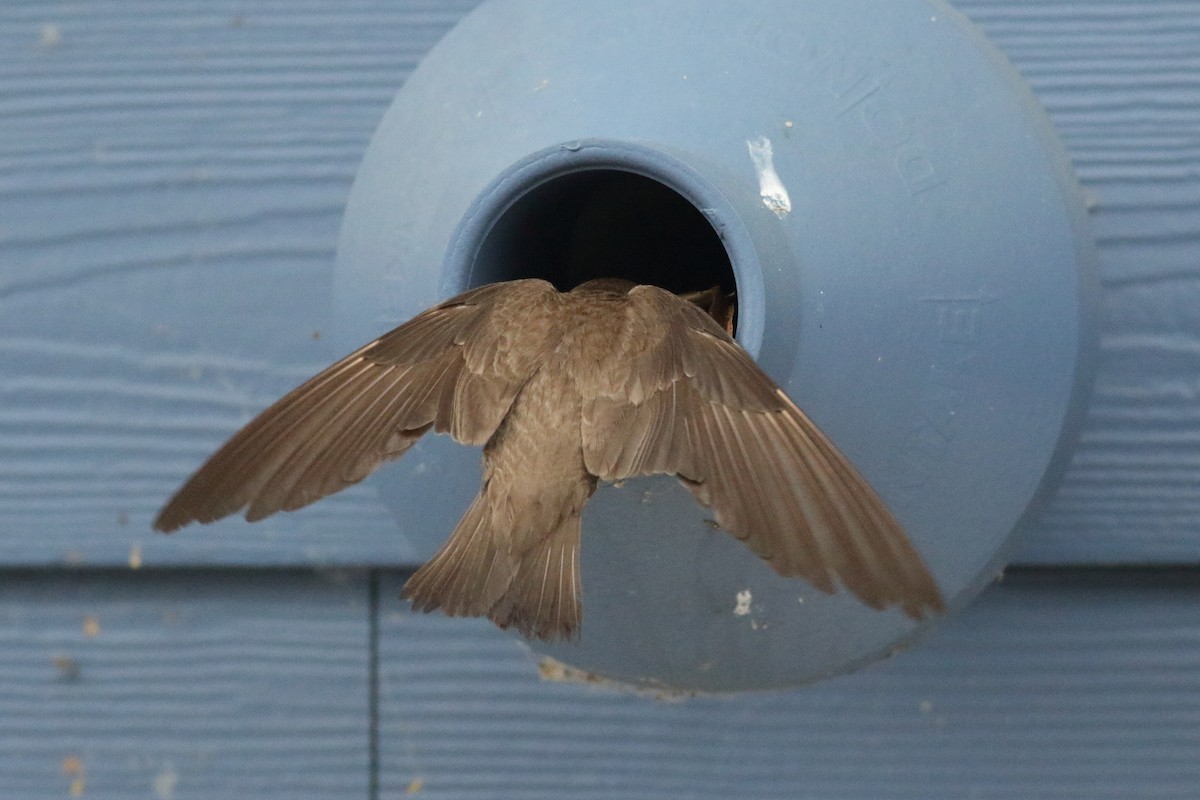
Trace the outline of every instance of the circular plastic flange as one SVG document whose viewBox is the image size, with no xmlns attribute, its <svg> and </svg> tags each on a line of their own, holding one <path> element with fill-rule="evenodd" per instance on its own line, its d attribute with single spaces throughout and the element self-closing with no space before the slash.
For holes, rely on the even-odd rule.
<svg viewBox="0 0 1200 800">
<path fill-rule="evenodd" d="M 861 470 L 904 524 L 953 607 L 962 604 L 995 576 L 1014 536 L 1065 464 L 1089 386 L 1093 357 L 1094 264 L 1083 205 L 1065 154 L 1034 98 L 1011 68 L 959 14 L 932 0 L 691 3 L 683 0 L 595 3 L 579 0 L 520 0 L 482 4 L 433 50 L 397 97 L 372 141 L 351 194 L 338 253 L 334 304 L 342 345 L 357 346 L 450 294 L 489 281 L 542 275 L 566 287 L 600 272 L 682 289 L 737 283 L 740 341 Z M 601 488 L 585 512 L 583 542 L 584 621 L 578 643 L 532 646 L 572 666 L 637 685 L 680 690 L 726 691 L 799 685 L 882 657 L 911 640 L 922 627 L 896 611 L 874 612 L 846 592 L 826 596 L 803 582 L 781 578 L 734 539 L 707 524 L 707 513 L 670 477 Z M 430 437 L 375 480 L 405 534 L 424 557 L 441 545 L 479 487 L 478 453 L 441 437 Z"/>
</svg>

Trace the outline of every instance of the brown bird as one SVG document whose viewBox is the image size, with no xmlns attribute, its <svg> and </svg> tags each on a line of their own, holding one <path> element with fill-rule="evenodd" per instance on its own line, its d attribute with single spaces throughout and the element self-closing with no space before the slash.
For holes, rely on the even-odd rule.
<svg viewBox="0 0 1200 800">
<path fill-rule="evenodd" d="M 843 585 L 874 609 L 897 605 L 913 618 L 944 608 L 937 585 L 895 518 L 855 468 L 708 313 L 664 289 L 612 279 L 593 280 L 563 294 L 545 281 L 530 279 L 482 286 L 441 303 L 337 362 L 269 407 L 218 450 L 162 509 L 153 526 L 167 533 L 193 521 L 209 522 L 243 509 L 250 522 L 282 510 L 294 510 L 361 480 L 384 461 L 400 456 L 430 429 L 483 448 L 484 474 L 480 492 L 441 550 L 409 579 L 402 592 L 421 612 L 440 608 L 451 616 L 487 616 L 497 625 L 544 639 L 573 637 L 581 621 L 580 515 L 599 482 L 656 474 L 676 475 L 700 503 L 712 508 L 716 521 L 784 576 L 804 578 L 827 593 Z"/>
</svg>

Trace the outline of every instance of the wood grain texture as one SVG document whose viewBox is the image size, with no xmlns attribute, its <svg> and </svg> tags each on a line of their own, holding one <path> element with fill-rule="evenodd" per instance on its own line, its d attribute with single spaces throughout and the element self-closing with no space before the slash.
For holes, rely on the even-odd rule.
<svg viewBox="0 0 1200 800">
<path fill-rule="evenodd" d="M 1094 396 L 1077 453 L 1059 491 L 1032 531 L 1019 558 L 1025 563 L 1195 563 L 1200 553 L 1200 136 L 1200 81 L 1200 4 L 1095 0 L 958 0 L 954 5 L 976 22 L 1022 73 L 1048 111 L 1070 153 L 1090 204 L 1103 286 L 1101 355 Z"/>
<path fill-rule="evenodd" d="M 0 530 L 32 533 L 2 537 L 0 562 L 14 564 L 123 564 L 135 548 L 146 563 L 345 563 L 412 559 L 393 523 L 370 489 L 354 489 L 303 514 L 251 529 L 236 523 L 169 539 L 148 533 L 148 519 L 182 478 L 239 424 L 337 355 L 321 337 L 328 332 L 331 268 L 342 208 L 358 162 L 383 110 L 416 61 L 472 4 L 434 1 L 397 4 L 230 3 L 3 4 L 0 13 L 0 428 Z"/>
<path fill-rule="evenodd" d="M 1191 797 L 1200 781 L 1200 584 L 1195 575 L 1079 578 L 1066 573 L 1019 578 L 990 589 L 976 605 L 911 651 L 864 671 L 792 692 L 663 702 L 596 686 L 540 681 L 535 659 L 518 641 L 477 622 L 411 615 L 394 600 L 399 582 L 382 584 L 380 628 L 380 798 L 401 798 L 415 785 L 434 798 L 637 798 L 879 798 L 1021 800 Z"/>
<path fill-rule="evenodd" d="M 69 575 L 3 574 L 0 586 L 0 796 L 14 800 L 54 797 L 115 798 L 341 798 L 367 796 L 369 757 L 368 733 L 369 611 L 365 579 L 336 581 L 287 572 L 250 572 L 251 580 L 208 572 Z"/>
<path fill-rule="evenodd" d="M 351 180 L 372 131 L 396 89 L 427 50 L 475 0 L 239 2 L 124 2 L 102 3 L 7 2 L 0 6 L 0 531 L 0 564 L 124 564 L 134 552 L 149 564 L 242 564 L 409 563 L 414 557 L 369 483 L 297 514 L 250 527 L 234 522 L 165 539 L 148 532 L 150 516 L 190 470 L 250 416 L 340 354 L 330 346 L 330 283 L 338 225 Z M 1200 554 L 1200 150 L 1200 89 L 1200 4 L 1165 0 L 962 0 L 956 5 L 978 22 L 1030 81 L 1062 134 L 1090 197 L 1104 283 L 1101 369 L 1082 441 L 1061 489 L 1033 528 L 1018 559 L 1030 563 L 1195 562 Z"/>
</svg>

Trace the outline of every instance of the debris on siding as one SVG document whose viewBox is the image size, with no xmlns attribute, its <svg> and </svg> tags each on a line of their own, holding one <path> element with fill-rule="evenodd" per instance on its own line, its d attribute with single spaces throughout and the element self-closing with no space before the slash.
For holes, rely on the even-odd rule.
<svg viewBox="0 0 1200 800">
<path fill-rule="evenodd" d="M 81 676 L 81 668 L 79 662 L 75 659 L 69 656 L 63 655 L 57 655 L 52 658 L 52 664 L 57 671 L 59 680 L 66 682 L 74 682 L 79 680 Z"/>
<path fill-rule="evenodd" d="M 82 759 L 76 755 L 70 755 L 63 758 L 61 764 L 61 770 L 64 776 L 71 778 L 69 793 L 72 798 L 82 797 L 85 790 L 85 765 Z"/>
<path fill-rule="evenodd" d="M 153 789 L 158 800 L 174 800 L 174 792 L 179 780 L 179 775 L 172 765 L 168 763 L 163 769 L 155 778 L 153 782 Z"/>
<path fill-rule="evenodd" d="M 50 48 L 55 47 L 61 43 L 62 37 L 61 30 L 57 25 L 50 23 L 46 23 L 41 26 L 39 35 L 38 46 L 45 48 Z"/>
</svg>

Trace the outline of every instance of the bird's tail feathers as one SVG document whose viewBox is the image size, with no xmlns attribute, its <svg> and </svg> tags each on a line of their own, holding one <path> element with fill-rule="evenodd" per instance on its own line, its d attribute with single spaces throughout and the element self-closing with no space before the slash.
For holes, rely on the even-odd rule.
<svg viewBox="0 0 1200 800">
<path fill-rule="evenodd" d="M 479 494 L 443 547 L 405 583 L 401 596 L 410 600 L 415 611 L 429 612 L 439 608 L 449 616 L 487 616 L 500 628 L 516 627 L 523 635 L 547 640 L 572 638 L 578 631 L 581 617 L 579 555 L 581 518 L 578 511 L 568 510 L 551 531 L 536 538 L 535 545 L 514 554 L 506 545 L 514 539 L 492 529 L 493 519 L 484 493 Z"/>
<path fill-rule="evenodd" d="M 515 574 L 515 561 L 498 543 L 491 530 L 491 516 L 485 496 L 481 493 L 474 501 L 442 548 L 405 583 L 401 596 L 411 601 L 414 610 L 428 612 L 439 608 L 448 616 L 482 616 L 488 614 L 508 589 Z"/>
<path fill-rule="evenodd" d="M 572 638 L 578 633 L 581 617 L 581 588 L 579 558 L 581 517 L 578 511 L 569 511 L 558 523 L 555 529 L 522 554 L 516 578 L 488 615 L 500 628 L 516 627 L 524 636 L 547 640 Z"/>
</svg>

